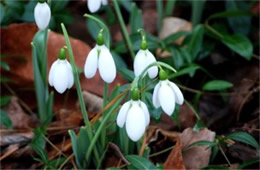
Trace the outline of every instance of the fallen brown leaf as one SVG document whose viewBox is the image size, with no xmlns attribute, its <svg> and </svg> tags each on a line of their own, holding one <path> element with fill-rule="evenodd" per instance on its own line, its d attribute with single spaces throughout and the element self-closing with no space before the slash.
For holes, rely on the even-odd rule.
<svg viewBox="0 0 260 170">
<path fill-rule="evenodd" d="M 174 148 L 169 155 L 165 163 L 164 164 L 164 169 L 186 169 L 184 165 L 184 163 L 182 155 L 182 143 L 180 139 L 181 138 L 178 138 L 175 146 L 174 147 Z"/>
<path fill-rule="evenodd" d="M 182 142 L 182 146 L 183 154 L 182 152 L 184 164 L 187 169 L 199 169 L 208 165 L 211 152 L 211 148 L 206 150 L 207 146 L 195 146 L 189 149 L 187 149 L 189 145 L 190 145 L 193 143 L 201 140 L 214 141 L 216 133 L 207 129 L 207 128 L 201 130 L 197 132 L 194 132 L 192 128 L 188 128 L 184 130 L 180 136 L 181 142 Z"/>
<path fill-rule="evenodd" d="M 25 113 L 18 102 L 18 99 L 15 97 L 11 97 L 11 99 L 8 105 L 6 105 L 3 109 L 8 115 L 10 118 L 12 122 L 13 128 L 16 129 L 26 129 L 36 127 L 39 122 L 38 121 L 35 115 L 29 115 Z"/>
</svg>

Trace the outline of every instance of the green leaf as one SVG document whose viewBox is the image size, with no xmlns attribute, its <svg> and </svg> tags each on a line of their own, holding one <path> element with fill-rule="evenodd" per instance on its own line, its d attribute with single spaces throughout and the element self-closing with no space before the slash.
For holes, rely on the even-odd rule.
<svg viewBox="0 0 260 170">
<path fill-rule="evenodd" d="M 192 60 L 195 60 L 196 57 L 200 51 L 202 47 L 203 38 L 204 34 L 204 26 L 201 24 L 197 25 L 194 29 L 193 27 L 191 38 L 188 44 L 188 46 L 187 50 L 191 55 L 192 56 Z"/>
<path fill-rule="evenodd" d="M 179 31 L 181 32 L 177 32 L 170 35 L 162 40 L 161 41 L 166 44 L 173 42 L 181 37 L 186 36 L 190 34 L 190 31 Z"/>
<path fill-rule="evenodd" d="M 201 129 L 206 127 L 202 120 L 198 119 L 200 120 L 197 120 L 197 121 L 193 128 L 193 131 L 197 132 Z"/>
<path fill-rule="evenodd" d="M 223 44 L 224 44 L 233 51 L 237 53 L 246 59 L 249 60 L 252 58 L 253 48 L 253 46 L 250 40 L 245 36 L 239 34 L 236 34 L 232 35 L 224 35 L 224 36 L 221 40 Z"/>
<path fill-rule="evenodd" d="M 7 71 L 10 71 L 10 67 L 9 66 L 6 62 L 2 61 L 0 61 L 0 67 L 1 67 Z"/>
<path fill-rule="evenodd" d="M 181 105 L 176 105 L 175 109 L 172 115 L 171 116 L 171 117 L 179 128 L 180 128 L 181 125 L 179 120 L 180 106 Z"/>
<path fill-rule="evenodd" d="M 259 144 L 257 142 L 252 136 L 245 132 L 237 132 L 235 133 L 234 133 L 225 137 L 224 139 L 230 139 L 238 141 L 243 143 L 248 144 L 252 146 L 257 149 L 259 149 Z"/>
<path fill-rule="evenodd" d="M 201 140 L 196 142 L 195 142 L 190 145 L 189 146 L 189 147 L 198 146 L 202 146 L 209 145 L 207 146 L 212 147 L 216 145 L 216 143 L 211 141 Z"/>
<path fill-rule="evenodd" d="M 10 129 L 14 128 L 12 126 L 12 122 L 8 115 L 2 110 L 0 110 L 0 123 L 9 129 Z"/>
<path fill-rule="evenodd" d="M 137 4 L 133 2 L 131 5 L 131 12 L 130 19 L 131 33 L 133 33 L 138 32 L 136 31 L 140 28 L 143 28 L 142 13 L 142 11 L 135 5 Z"/>
<path fill-rule="evenodd" d="M 0 96 L 0 107 L 7 105 L 10 101 L 11 100 L 11 96 Z"/>
<path fill-rule="evenodd" d="M 1 25 L 5 16 L 5 8 L 2 4 L 1 2 L 0 7 L 0 23 Z"/>
<path fill-rule="evenodd" d="M 174 68 L 178 69 L 183 66 L 184 62 L 183 58 L 178 50 L 179 49 L 177 49 L 173 47 L 174 48 L 170 48 L 170 51 L 172 55 L 172 59 Z"/>
<path fill-rule="evenodd" d="M 170 79 L 174 78 L 188 74 L 190 74 L 192 72 L 196 73 L 194 72 L 196 71 L 201 68 L 200 67 L 200 66 L 192 64 L 192 65 L 189 66 L 182 69 L 177 72 L 170 75 L 169 78 Z"/>
<path fill-rule="evenodd" d="M 133 71 L 126 68 L 118 68 L 118 70 L 119 74 L 125 78 L 126 80 L 130 81 L 130 82 L 134 80 L 135 76 Z"/>
<path fill-rule="evenodd" d="M 248 16 L 239 16 L 235 17 L 228 17 L 228 23 L 234 32 L 239 33 L 246 35 L 249 33 L 251 24 L 251 18 Z M 247 3 L 242 1 L 229 0 L 225 2 L 226 8 L 227 11 L 238 10 L 242 10 L 249 11 L 249 7 Z"/>
<path fill-rule="evenodd" d="M 172 16 L 176 1 L 177 0 L 168 0 L 165 7 L 166 8 L 165 11 L 164 16 Z"/>
<path fill-rule="evenodd" d="M 148 170 L 153 169 L 159 169 L 148 160 L 143 157 L 142 157 L 135 155 L 128 155 L 126 156 L 125 156 L 127 160 L 132 164 L 130 165 L 136 168 L 136 169 L 140 169 L 144 170 L 144 169 Z"/>
<path fill-rule="evenodd" d="M 248 12 L 249 11 L 239 10 L 232 10 L 228 11 L 225 11 L 217 13 L 214 14 L 209 17 L 208 20 L 214 19 L 216 18 L 220 18 L 233 17 L 248 16 L 252 16 L 252 13 Z"/>
<path fill-rule="evenodd" d="M 233 87 L 233 84 L 227 81 L 221 80 L 211 80 L 213 81 L 208 81 L 208 82 L 204 84 L 203 89 L 204 90 L 210 91 L 219 90 L 223 90 Z"/>
<path fill-rule="evenodd" d="M 0 77 L 0 82 L 11 82 L 12 80 L 6 77 Z"/>
<path fill-rule="evenodd" d="M 204 8 L 205 0 L 194 0 L 196 1 L 191 1 L 192 5 L 192 18 L 191 18 L 193 26 L 198 24 L 198 22 L 199 24 L 201 19 L 202 13 Z"/>
<path fill-rule="evenodd" d="M 73 152 L 75 156 L 76 163 L 79 168 L 81 168 L 81 164 L 79 158 L 78 149 L 77 142 L 77 138 L 75 132 L 71 130 L 68 131 L 68 132 L 70 136 L 71 139 Z"/>
<path fill-rule="evenodd" d="M 226 167 L 219 165 L 211 165 L 201 168 L 202 170 L 206 169 L 215 170 L 219 169 L 224 170 L 231 170 L 227 167 Z"/>
<path fill-rule="evenodd" d="M 212 147 L 210 158 L 210 162 L 213 162 L 219 150 L 218 146 L 216 145 Z"/>
</svg>

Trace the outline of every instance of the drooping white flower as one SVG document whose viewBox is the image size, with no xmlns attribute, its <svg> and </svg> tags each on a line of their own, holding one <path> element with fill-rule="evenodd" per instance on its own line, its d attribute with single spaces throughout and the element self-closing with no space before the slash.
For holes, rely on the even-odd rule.
<svg viewBox="0 0 260 170">
<path fill-rule="evenodd" d="M 122 128 L 123 128 L 124 124 L 126 124 L 126 131 L 129 137 L 132 141 L 138 141 L 143 135 L 147 126 L 149 125 L 150 121 L 150 117 L 148 109 L 145 103 L 139 100 L 131 100 L 125 103 L 124 103 L 119 112 L 117 118 L 117 125 Z"/>
<path fill-rule="evenodd" d="M 170 116 L 172 115 L 175 108 L 175 103 L 182 105 L 184 101 L 184 98 L 182 93 L 176 84 L 172 82 L 167 79 L 163 80 L 160 80 L 158 84 L 155 87 L 153 93 L 153 106 L 154 104 L 155 108 L 159 108 L 161 106 L 163 111 L 168 115 Z"/>
<path fill-rule="evenodd" d="M 46 2 L 42 3 L 38 2 L 34 9 L 34 17 L 37 25 L 40 30 L 43 30 L 47 28 L 49 24 L 51 17 L 51 11 L 49 6 Z"/>
<path fill-rule="evenodd" d="M 90 12 L 93 13 L 99 10 L 101 6 L 101 4 L 106 5 L 108 4 L 108 0 L 88 0 L 88 7 Z"/>
<path fill-rule="evenodd" d="M 140 49 L 137 53 L 134 60 L 134 70 L 135 76 L 139 76 L 147 66 L 154 62 L 156 62 L 156 60 L 153 54 L 147 49 L 143 50 L 144 49 Z M 151 79 L 156 77 L 158 73 L 158 67 L 156 66 L 152 66 L 152 67 L 148 69 L 148 74 Z"/>
<path fill-rule="evenodd" d="M 87 79 L 88 78 L 93 78 L 96 73 L 97 69 L 99 69 L 99 72 L 101 77 L 105 82 L 109 83 L 113 82 L 116 76 L 116 68 L 114 60 L 108 48 L 103 44 L 104 45 L 99 45 L 97 44 L 89 53 L 85 63 L 84 69 L 84 73 Z"/>
<path fill-rule="evenodd" d="M 49 72 L 49 82 L 50 86 L 54 86 L 55 90 L 62 94 L 65 90 L 70 88 L 72 87 L 74 83 L 74 79 L 71 65 L 70 64 L 66 59 L 66 53 L 64 48 L 62 48 L 59 53 L 59 59 L 56 60 L 52 65 Z"/>
</svg>

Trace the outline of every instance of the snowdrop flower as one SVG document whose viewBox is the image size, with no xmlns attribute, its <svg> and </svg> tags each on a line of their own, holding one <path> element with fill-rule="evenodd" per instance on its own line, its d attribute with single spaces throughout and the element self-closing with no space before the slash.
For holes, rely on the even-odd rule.
<svg viewBox="0 0 260 170">
<path fill-rule="evenodd" d="M 62 48 L 59 53 L 59 57 L 52 65 L 49 72 L 49 82 L 50 86 L 54 86 L 55 90 L 59 92 L 61 94 L 67 89 L 71 88 L 72 87 L 74 83 L 74 79 L 72 69 L 70 64 L 66 59 L 66 53 L 64 48 Z"/>
<path fill-rule="evenodd" d="M 99 69 L 99 72 L 101 77 L 105 82 L 109 83 L 113 82 L 116 76 L 116 68 L 114 60 L 109 50 L 104 44 L 104 39 L 101 31 L 98 36 L 97 39 L 97 44 L 89 53 L 85 63 L 84 69 L 84 73 L 87 79 L 88 78 L 93 78 L 96 73 L 97 69 Z"/>
<path fill-rule="evenodd" d="M 153 54 L 148 50 L 146 41 L 144 40 L 142 40 L 141 44 L 140 49 L 137 53 L 134 60 L 134 72 L 136 77 L 140 75 L 147 66 L 154 62 L 156 62 L 156 60 Z M 158 67 L 156 66 L 152 66 L 152 67 L 148 69 L 148 74 L 151 79 L 156 77 L 158 73 Z M 146 73 L 145 74 L 146 76 Z"/>
<path fill-rule="evenodd" d="M 37 25 L 40 30 L 43 30 L 47 28 L 49 24 L 51 17 L 51 12 L 50 8 L 47 3 L 43 0 L 44 1 L 39 1 L 35 7 L 34 12 L 34 17 Z"/>
<path fill-rule="evenodd" d="M 172 115 L 175 108 L 175 103 L 182 105 L 184 101 L 184 98 L 182 93 L 175 83 L 171 82 L 167 79 L 167 75 L 165 71 L 164 70 L 160 70 L 159 76 L 160 80 L 158 84 L 155 87 L 153 93 L 153 106 L 154 104 L 155 108 L 159 108 L 161 106 L 163 111 L 168 115 L 170 116 Z"/>
<path fill-rule="evenodd" d="M 106 5 L 108 4 L 108 0 L 88 0 L 88 7 L 90 12 L 93 13 L 99 10 L 101 6 L 101 4 Z"/>
<path fill-rule="evenodd" d="M 143 135 L 147 126 L 149 125 L 150 121 L 150 117 L 148 109 L 145 103 L 140 100 L 139 99 L 139 92 L 137 88 L 136 87 L 133 91 L 133 95 L 132 100 L 128 101 L 129 102 L 124 103 L 119 112 L 117 118 L 117 125 L 121 128 L 123 128 L 124 124 L 126 124 L 126 131 L 129 137 L 132 141 L 138 141 Z"/>
</svg>

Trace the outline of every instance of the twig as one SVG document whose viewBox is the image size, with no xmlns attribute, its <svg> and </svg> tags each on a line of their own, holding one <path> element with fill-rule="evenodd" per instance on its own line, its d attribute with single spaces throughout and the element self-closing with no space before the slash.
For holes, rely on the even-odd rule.
<svg viewBox="0 0 260 170">
<path fill-rule="evenodd" d="M 64 164 L 65 166 L 67 162 L 74 157 L 74 156 L 73 152 L 72 154 L 68 156 L 66 160 L 63 162 L 59 168 L 59 170 L 63 168 Z M 78 169 L 76 167 L 73 168 Z"/>
<path fill-rule="evenodd" d="M 253 95 L 253 93 L 260 91 L 260 86 L 257 87 L 253 89 L 249 92 L 248 93 L 241 103 L 238 110 L 236 120 L 237 118 L 237 122 L 239 120 L 240 116 L 240 114 L 244 105 L 249 98 L 249 97 Z"/>
<path fill-rule="evenodd" d="M 111 142 L 109 142 L 109 146 L 117 152 L 119 156 L 122 160 L 123 161 L 128 165 L 130 165 L 130 161 L 129 163 L 127 160 L 124 156 L 120 150 L 120 148 L 115 144 Z"/>
<path fill-rule="evenodd" d="M 13 148 L 0 157 L 0 161 L 1 161 L 7 157 L 12 154 L 19 149 L 18 145 L 15 145 Z M 10 146 L 11 146 L 11 145 L 10 144 Z"/>
<path fill-rule="evenodd" d="M 220 150 L 222 154 L 226 160 L 230 167 L 232 167 L 231 163 L 230 162 L 222 148 L 221 145 L 218 144 Z"/>
<path fill-rule="evenodd" d="M 156 156 L 157 156 L 171 150 L 176 146 L 174 145 L 170 147 L 158 152 L 154 153 L 149 156 L 149 158 Z"/>
<path fill-rule="evenodd" d="M 141 148 L 139 152 L 139 156 L 142 156 L 146 145 L 146 133 L 145 133 L 143 141 Z"/>
<path fill-rule="evenodd" d="M 67 157 L 67 155 L 66 155 L 57 147 L 44 135 L 42 135 L 43 137 L 47 142 L 48 143 L 57 151 L 65 157 Z"/>
</svg>

